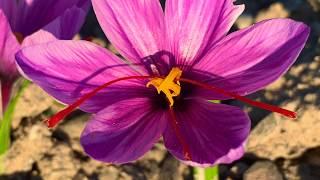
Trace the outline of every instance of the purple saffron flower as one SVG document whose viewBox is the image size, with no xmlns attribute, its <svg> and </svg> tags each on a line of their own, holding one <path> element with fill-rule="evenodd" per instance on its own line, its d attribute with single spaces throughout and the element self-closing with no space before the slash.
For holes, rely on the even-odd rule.
<svg viewBox="0 0 320 180">
<path fill-rule="evenodd" d="M 81 110 L 95 114 L 87 124 L 81 136 L 81 143 L 86 153 L 96 160 L 121 164 L 135 160 L 148 151 L 159 138 L 163 137 L 165 147 L 177 158 L 187 164 L 205 167 L 220 163 L 229 163 L 240 158 L 243 154 L 250 127 L 249 117 L 240 108 L 227 105 L 210 103 L 208 99 L 222 100 L 234 98 L 247 103 L 294 118 L 295 113 L 270 105 L 250 100 L 242 96 L 255 92 L 276 80 L 294 63 L 305 44 L 310 30 L 305 24 L 288 19 L 275 19 L 264 21 L 230 34 L 226 35 L 234 22 L 244 9 L 244 5 L 234 5 L 232 0 L 167 0 L 164 13 L 159 2 L 155 0 L 93 0 L 93 6 L 99 21 L 106 35 L 126 60 L 122 60 L 108 51 L 89 42 L 81 41 L 58 41 L 26 48 L 17 54 L 17 62 L 26 75 L 47 92 L 63 103 L 72 104 L 48 121 L 48 126 L 52 127 L 79 105 Z"/>
<path fill-rule="evenodd" d="M 0 0 L 0 58 L 0 82 L 2 98 L 2 108 L 5 109 L 10 97 L 11 87 L 15 81 L 19 76 L 15 63 L 14 54 L 22 47 L 57 39 L 71 39 L 79 30 L 85 19 L 86 13 L 90 5 L 90 0 L 10 0 Z"/>
</svg>

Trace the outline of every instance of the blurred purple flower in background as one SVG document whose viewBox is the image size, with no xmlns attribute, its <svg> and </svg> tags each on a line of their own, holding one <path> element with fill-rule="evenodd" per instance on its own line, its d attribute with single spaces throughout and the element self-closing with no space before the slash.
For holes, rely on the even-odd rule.
<svg viewBox="0 0 320 180">
<path fill-rule="evenodd" d="M 0 5 L 0 80 L 2 99 L 2 103 L 3 113 L 10 98 L 11 88 L 14 82 L 19 76 L 15 63 L 14 56 L 15 54 L 20 48 L 39 43 L 47 42 L 56 39 L 70 39 L 78 32 L 84 21 L 87 12 L 90 6 L 90 0 L 1 0 Z"/>
<path fill-rule="evenodd" d="M 240 158 L 244 152 L 244 146 L 250 130 L 250 122 L 247 114 L 239 108 L 223 104 L 210 103 L 208 99 L 223 100 L 233 98 L 270 110 L 277 108 L 252 102 L 241 96 L 255 92 L 276 80 L 295 62 L 308 37 L 309 29 L 305 24 L 288 19 L 276 19 L 264 21 L 242 30 L 226 35 L 237 18 L 244 9 L 244 5 L 234 5 L 232 0 L 167 0 L 164 13 L 158 0 L 93 0 L 93 7 L 103 30 L 110 41 L 127 60 L 126 62 L 106 50 L 91 43 L 83 41 L 58 41 L 23 49 L 17 55 L 17 62 L 26 75 L 47 92 L 63 103 L 73 104 L 49 120 L 49 127 L 53 126 L 79 104 L 81 110 L 95 114 L 89 122 L 82 134 L 81 143 L 88 155 L 103 162 L 124 163 L 136 160 L 150 149 L 162 135 L 166 147 L 175 157 L 188 164 L 198 166 L 209 166 L 219 163 L 229 163 Z M 128 80 L 116 83 L 121 80 Z"/>
</svg>

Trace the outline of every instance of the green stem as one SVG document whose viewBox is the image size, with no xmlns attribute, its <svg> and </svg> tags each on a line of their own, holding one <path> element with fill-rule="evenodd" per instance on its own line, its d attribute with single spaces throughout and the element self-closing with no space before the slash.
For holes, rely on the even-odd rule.
<svg viewBox="0 0 320 180">
<path fill-rule="evenodd" d="M 218 165 L 216 165 L 216 166 L 208 168 L 194 168 L 194 179 L 197 180 L 218 180 L 219 178 L 219 174 Z"/>
</svg>

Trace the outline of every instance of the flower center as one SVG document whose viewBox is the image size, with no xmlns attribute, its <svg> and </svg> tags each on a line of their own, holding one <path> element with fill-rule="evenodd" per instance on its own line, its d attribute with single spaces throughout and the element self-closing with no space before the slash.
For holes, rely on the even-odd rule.
<svg viewBox="0 0 320 180">
<path fill-rule="evenodd" d="M 23 34 L 19 32 L 14 32 L 14 34 L 16 38 L 20 44 L 23 42 L 24 38 Z"/>
<path fill-rule="evenodd" d="M 164 93 L 168 100 L 170 104 L 170 107 L 172 107 L 174 103 L 174 101 L 173 97 L 180 95 L 181 89 L 180 83 L 179 81 L 182 74 L 182 71 L 178 68 L 174 67 L 165 78 L 157 77 L 153 78 L 148 82 L 146 86 L 149 87 L 150 87 L 150 85 L 154 86 L 157 90 L 157 91 L 159 95 L 162 91 Z"/>
</svg>

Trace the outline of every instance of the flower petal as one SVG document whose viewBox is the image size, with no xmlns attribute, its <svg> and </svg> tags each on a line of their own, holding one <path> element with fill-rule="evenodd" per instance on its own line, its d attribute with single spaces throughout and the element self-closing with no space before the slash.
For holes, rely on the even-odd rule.
<svg viewBox="0 0 320 180">
<path fill-rule="evenodd" d="M 169 45 L 168 50 L 174 53 L 177 59 L 177 64 L 191 64 L 199 60 L 203 56 L 207 49 L 213 45 L 220 39 L 225 36 L 237 18 L 244 10 L 244 6 L 242 5 L 237 6 L 233 4 L 233 0 L 166 0 L 165 16 L 165 20 L 168 45 Z"/>
<path fill-rule="evenodd" d="M 14 18 L 16 18 L 17 8 L 17 1 L 3 0 L 1 0 L 0 3 L 0 9 L 4 14 L 6 16 L 9 23 L 9 24 L 13 25 L 15 24 L 11 22 L 14 22 Z"/>
<path fill-rule="evenodd" d="M 166 148 L 175 156 L 186 163 L 191 165 L 195 165 L 205 167 L 214 165 L 218 163 L 229 163 L 240 158 L 244 154 L 243 146 L 248 136 L 250 128 L 250 121 L 247 115 L 239 108 L 221 104 L 215 104 L 205 100 L 195 99 L 191 100 L 185 100 L 184 104 L 186 105 L 181 109 L 175 109 L 176 123 L 178 130 L 175 129 L 172 124 L 169 124 L 163 135 Z M 187 161 L 184 156 L 184 148 L 188 148 L 191 160 Z M 185 145 L 182 144 L 178 137 L 177 132 L 184 141 Z"/>
<path fill-rule="evenodd" d="M 16 78 L 17 78 L 19 74 L 16 67 L 15 63 L 14 54 L 20 49 L 20 45 L 15 36 L 12 32 L 9 24 L 6 18 L 6 17 L 0 9 L 0 27 L 1 31 L 0 36 L 0 79 L 3 80 L 12 81 Z"/>
<path fill-rule="evenodd" d="M 144 57 L 147 57 L 156 53 L 162 49 L 163 37 L 162 31 L 163 29 L 163 12 L 159 0 L 119 0 L 115 1 L 111 0 L 93 0 L 92 3 L 99 22 L 107 37 L 123 56 L 129 61 L 136 63 L 140 63 Z"/>
<path fill-rule="evenodd" d="M 5 12 L 11 14 L 6 14 L 8 17 L 12 28 L 14 32 L 22 33 L 24 37 L 25 37 L 35 32 L 43 27 L 55 19 L 59 16 L 64 13 L 64 11 L 74 6 L 81 8 L 85 11 L 87 11 L 90 5 L 90 0 L 70 0 L 66 1 L 48 0 L 45 1 L 41 0 L 24 0 L 20 1 L 13 1 L 10 7 L 12 7 L 10 11 Z M 7 4 L 6 9 L 9 9 Z M 3 7 L 6 4 L 4 3 Z"/>
<path fill-rule="evenodd" d="M 310 30 L 305 24 L 288 19 L 274 19 L 264 21 L 242 30 L 236 32 L 229 35 L 218 43 L 209 53 L 209 54 L 193 67 L 196 70 L 201 71 L 206 73 L 207 77 L 202 79 L 202 81 L 206 81 L 218 87 L 243 95 L 249 94 L 258 90 L 273 82 L 288 70 L 291 65 L 295 62 L 299 54 L 303 48 L 307 40 Z"/>
<path fill-rule="evenodd" d="M 30 46 L 30 45 L 43 43 L 55 40 L 57 39 L 66 40 L 72 39 L 76 33 L 80 30 L 81 27 L 84 22 L 86 16 L 86 12 L 82 9 L 74 6 L 74 7 L 67 10 L 60 16 L 40 30 L 27 37 L 23 42 L 23 47 Z"/>
<path fill-rule="evenodd" d="M 18 52 L 16 56 L 18 65 L 27 76 L 51 95 L 63 103 L 70 104 L 99 86 L 110 81 L 118 78 L 136 75 L 140 75 L 117 57 L 101 47 L 86 41 L 62 41 L 62 40 L 25 48 Z M 81 107 L 82 110 L 89 112 L 96 112 L 117 101 L 139 96 L 145 96 L 146 90 L 148 90 L 145 86 L 146 82 L 142 80 L 129 80 L 114 84 L 105 89 L 100 91 L 93 97 L 85 102 Z"/>
<path fill-rule="evenodd" d="M 136 99 L 125 100 L 114 104 L 101 111 L 88 122 L 81 136 L 81 143 L 86 153 L 94 159 L 105 162 L 121 164 L 133 161 L 140 157 L 150 149 L 153 145 L 161 136 L 166 125 L 167 119 L 165 113 L 156 111 L 151 108 L 150 99 L 146 98 L 134 98 Z"/>
</svg>

